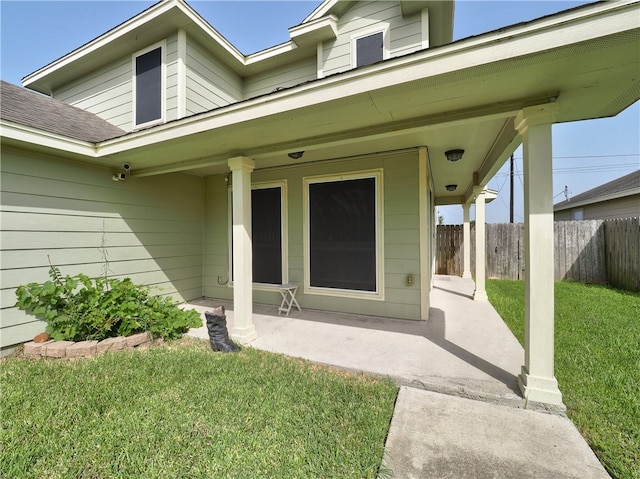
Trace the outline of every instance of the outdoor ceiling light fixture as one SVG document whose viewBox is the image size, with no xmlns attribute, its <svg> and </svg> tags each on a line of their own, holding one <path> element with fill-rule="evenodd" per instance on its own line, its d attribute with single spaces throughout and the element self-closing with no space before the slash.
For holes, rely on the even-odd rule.
<svg viewBox="0 0 640 479">
<path fill-rule="evenodd" d="M 446 190 L 449 191 L 453 191 L 457 189 L 457 184 L 447 184 L 449 185 L 445 185 Z"/>
<path fill-rule="evenodd" d="M 288 153 L 288 157 L 292 159 L 299 159 L 303 157 L 304 151 L 297 151 L 299 152 L 294 152 Z"/>
<path fill-rule="evenodd" d="M 464 153 L 465 150 L 461 149 L 453 149 L 445 152 L 446 159 L 449 161 L 454 162 L 459 161 L 462 157 Z"/>
</svg>

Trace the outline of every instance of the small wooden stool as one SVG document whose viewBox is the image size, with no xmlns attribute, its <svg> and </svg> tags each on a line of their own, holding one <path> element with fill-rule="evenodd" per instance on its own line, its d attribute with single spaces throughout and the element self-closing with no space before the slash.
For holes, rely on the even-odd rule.
<svg viewBox="0 0 640 479">
<path fill-rule="evenodd" d="M 288 284 L 279 285 L 278 289 L 282 297 L 282 301 L 281 305 L 278 310 L 280 315 L 283 311 L 288 316 L 294 304 L 300 312 L 301 309 L 295 297 L 298 288 L 297 284 L 288 283 Z"/>
</svg>

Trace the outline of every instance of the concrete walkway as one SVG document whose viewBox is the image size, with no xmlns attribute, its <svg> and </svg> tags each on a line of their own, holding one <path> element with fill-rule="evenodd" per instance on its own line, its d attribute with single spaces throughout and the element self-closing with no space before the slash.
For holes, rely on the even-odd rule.
<svg viewBox="0 0 640 479">
<path fill-rule="evenodd" d="M 385 464 L 397 478 L 605 478 L 609 476 L 571 422 L 562 415 L 523 409 L 525 405 L 516 383 L 524 357 L 523 349 L 490 304 L 471 300 L 474 286 L 471 280 L 448 276 L 436 276 L 431 297 L 430 319 L 426 323 L 310 310 L 292 311 L 288 317 L 278 316 L 276 306 L 254 305 L 254 322 L 258 335 L 252 347 L 352 370 L 391 377 L 401 386 L 386 445 Z M 215 305 L 224 304 L 230 329 L 233 320 L 233 303 L 202 299 L 190 304 L 202 313 Z M 191 336 L 209 339 L 205 327 L 189 331 Z"/>
</svg>

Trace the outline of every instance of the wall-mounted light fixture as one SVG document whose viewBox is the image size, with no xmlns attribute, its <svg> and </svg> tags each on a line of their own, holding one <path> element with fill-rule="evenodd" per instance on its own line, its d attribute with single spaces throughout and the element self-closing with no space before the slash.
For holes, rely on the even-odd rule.
<svg viewBox="0 0 640 479">
<path fill-rule="evenodd" d="M 445 185 L 446 190 L 449 191 L 455 191 L 457 188 L 457 184 L 447 184 L 449 185 Z"/>
<path fill-rule="evenodd" d="M 448 161 L 454 162 L 459 161 L 462 157 L 464 153 L 465 150 L 461 149 L 453 149 L 445 152 L 445 156 Z"/>
<path fill-rule="evenodd" d="M 303 157 L 304 151 L 297 151 L 299 152 L 294 152 L 288 153 L 288 157 L 292 159 L 299 159 Z"/>
</svg>

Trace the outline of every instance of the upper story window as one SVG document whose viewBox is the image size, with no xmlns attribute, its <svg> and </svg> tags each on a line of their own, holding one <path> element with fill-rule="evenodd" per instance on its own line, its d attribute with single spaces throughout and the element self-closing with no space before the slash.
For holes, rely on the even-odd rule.
<svg viewBox="0 0 640 479">
<path fill-rule="evenodd" d="M 359 67 L 372 64 L 383 60 L 387 57 L 386 38 L 386 31 L 378 31 L 373 33 L 352 37 L 353 67 Z"/>
<path fill-rule="evenodd" d="M 146 126 L 163 121 L 164 91 L 164 45 L 156 45 L 134 55 L 134 77 L 133 81 L 134 87 L 134 127 Z"/>
</svg>

